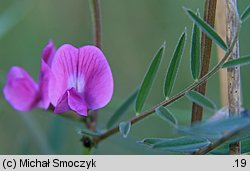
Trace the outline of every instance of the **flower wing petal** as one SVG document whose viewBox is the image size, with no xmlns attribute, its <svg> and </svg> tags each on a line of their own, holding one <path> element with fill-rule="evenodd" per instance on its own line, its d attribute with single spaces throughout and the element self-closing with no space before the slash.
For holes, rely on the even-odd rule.
<svg viewBox="0 0 250 171">
<path fill-rule="evenodd" d="M 41 62 L 41 67 L 39 77 L 39 86 L 40 100 L 39 107 L 44 108 L 42 109 L 47 109 L 49 107 L 50 101 L 48 94 L 48 89 L 49 83 L 51 76 L 51 71 L 49 67 L 45 62 L 43 59 Z"/>
<path fill-rule="evenodd" d="M 68 91 L 69 92 L 68 97 L 68 103 L 71 109 L 77 113 L 84 116 L 87 116 L 87 107 L 84 100 L 74 88 L 73 88 Z"/>
<path fill-rule="evenodd" d="M 50 40 L 43 50 L 42 55 L 42 60 L 50 67 L 54 58 L 54 57 L 56 50 L 55 46 L 54 45 L 52 40 Z"/>
<path fill-rule="evenodd" d="M 41 62 L 41 66 L 39 78 L 39 90 L 41 99 L 40 100 L 39 107 L 46 109 L 49 107 L 50 101 L 48 94 L 48 89 L 49 83 L 51 76 L 51 69 L 50 69 L 52 62 L 53 61 L 56 49 L 52 41 L 53 40 L 50 40 L 43 50 Z"/>
<path fill-rule="evenodd" d="M 54 112 L 58 114 L 66 112 L 70 110 L 70 108 L 68 104 L 68 91 L 66 91 L 59 99 L 57 105 L 55 107 Z"/>
</svg>

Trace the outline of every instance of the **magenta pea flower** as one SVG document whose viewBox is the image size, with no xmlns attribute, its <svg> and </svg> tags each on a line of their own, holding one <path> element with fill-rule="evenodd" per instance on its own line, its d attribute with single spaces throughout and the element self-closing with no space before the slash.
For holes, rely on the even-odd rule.
<svg viewBox="0 0 250 171">
<path fill-rule="evenodd" d="M 52 75 L 51 79 L 49 83 L 49 97 L 51 102 L 55 107 L 54 113 L 63 113 L 72 110 L 81 115 L 86 116 L 89 110 L 95 110 L 103 107 L 108 104 L 112 97 L 113 91 L 113 79 L 111 70 L 109 65 L 104 55 L 100 49 L 94 46 L 89 45 L 78 48 L 76 48 L 69 44 L 65 44 L 58 49 L 56 53 L 53 61 L 51 67 Z"/>
<path fill-rule="evenodd" d="M 4 87 L 3 92 L 6 99 L 11 105 L 14 109 L 21 111 L 29 111 L 36 107 L 46 109 L 49 107 L 50 101 L 48 95 L 48 85 L 51 73 L 50 72 L 50 68 L 56 50 L 54 46 L 52 41 L 50 41 L 43 50 L 41 62 L 41 67 L 39 76 L 39 80 L 38 85 L 25 70 L 20 67 L 16 66 L 11 67 L 11 68 L 7 75 L 7 81 Z"/>
</svg>

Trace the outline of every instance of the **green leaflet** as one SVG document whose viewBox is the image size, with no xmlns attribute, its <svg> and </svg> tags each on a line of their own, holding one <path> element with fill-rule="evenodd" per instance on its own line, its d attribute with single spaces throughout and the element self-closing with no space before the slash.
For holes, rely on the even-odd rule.
<svg viewBox="0 0 250 171">
<path fill-rule="evenodd" d="M 241 66 L 245 65 L 250 64 L 250 56 L 246 56 L 242 57 L 228 61 L 229 62 L 224 63 L 223 68 L 228 68 L 237 66 Z"/>
<path fill-rule="evenodd" d="M 211 143 L 207 139 L 199 137 L 191 136 L 182 136 L 184 137 L 180 137 L 171 139 L 166 139 L 158 143 L 157 143 L 152 146 L 153 149 L 158 149 L 164 151 L 176 152 L 187 153 L 191 153 L 196 151 L 199 149 L 209 145 Z"/>
<path fill-rule="evenodd" d="M 164 94 L 167 100 L 169 97 L 172 91 L 176 78 L 178 71 L 182 56 L 185 44 L 186 38 L 186 31 L 184 31 L 181 36 L 178 42 L 174 52 L 170 63 L 168 68 L 165 80 L 164 89 Z"/>
<path fill-rule="evenodd" d="M 241 16 L 241 21 L 243 22 L 247 20 L 249 18 L 250 14 L 250 5 L 248 5 L 248 6 L 244 11 Z"/>
<path fill-rule="evenodd" d="M 191 70 L 192 76 L 194 80 L 198 80 L 200 75 L 201 56 L 200 50 L 201 42 L 200 30 L 198 26 L 194 22 L 192 33 L 191 50 Z M 200 16 L 198 9 L 197 11 L 197 16 Z"/>
<path fill-rule="evenodd" d="M 197 123 L 192 126 L 193 127 L 183 128 L 178 128 L 180 132 L 186 133 L 186 134 L 198 136 L 203 137 L 212 141 L 222 138 L 225 134 L 226 133 L 233 132 L 238 129 L 240 129 L 248 125 L 250 125 L 250 119 L 246 117 L 230 117 L 226 118 L 213 121 L 207 121 L 203 123 Z M 227 142 L 231 142 L 244 139 L 248 137 L 250 137 L 250 131 L 248 130 L 242 130 L 241 132 L 236 135 L 238 136 L 234 136 Z"/>
<path fill-rule="evenodd" d="M 215 111 L 216 109 L 216 107 L 214 103 L 209 99 L 203 95 L 195 91 L 189 91 L 186 95 L 187 98 L 193 102 L 212 111 Z"/>
<path fill-rule="evenodd" d="M 129 96 L 118 108 L 112 115 L 107 124 L 107 128 L 111 128 L 125 113 L 133 103 L 137 95 L 138 91 L 137 89 L 136 91 Z"/>
<path fill-rule="evenodd" d="M 167 139 L 165 138 L 146 138 L 140 141 L 139 142 L 139 143 L 147 145 L 153 145 L 163 141 Z"/>
<path fill-rule="evenodd" d="M 227 51 L 228 47 L 227 46 L 221 37 L 217 34 L 213 28 L 204 21 L 191 10 L 186 8 L 184 8 L 184 9 L 188 15 L 202 30 L 204 32 L 214 41 L 224 50 Z"/>
<path fill-rule="evenodd" d="M 121 122 L 119 125 L 119 130 L 120 132 L 123 136 L 125 139 L 127 137 L 130 131 L 131 127 L 131 123 L 129 122 Z"/>
<path fill-rule="evenodd" d="M 157 115 L 158 116 L 162 119 L 166 121 L 172 125 L 172 126 L 177 127 L 177 121 L 173 114 L 169 110 L 162 106 L 161 106 L 157 108 L 156 109 L 155 111 Z"/>
<path fill-rule="evenodd" d="M 151 63 L 149 68 L 144 78 L 140 88 L 137 96 L 136 101 L 135 109 L 137 114 L 138 114 L 141 112 L 147 97 L 153 84 L 155 76 L 156 76 L 158 69 L 160 65 L 161 61 L 165 48 L 165 43 L 164 43 L 157 52 L 152 62 Z"/>
</svg>

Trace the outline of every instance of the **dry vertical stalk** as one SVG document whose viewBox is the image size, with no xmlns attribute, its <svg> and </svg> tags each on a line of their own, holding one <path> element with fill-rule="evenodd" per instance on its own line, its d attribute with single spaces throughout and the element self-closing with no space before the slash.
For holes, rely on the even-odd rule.
<svg viewBox="0 0 250 171">
<path fill-rule="evenodd" d="M 240 93 L 240 84 L 241 86 L 240 78 L 240 67 L 235 66 L 237 67 L 227 69 L 228 83 L 228 95 L 229 111 L 229 115 L 232 116 L 240 115 L 241 100 Z M 227 16 L 226 20 L 227 44 L 230 44 L 237 31 L 237 19 L 235 14 L 235 10 L 237 7 L 237 0 L 227 0 L 226 3 L 226 16 Z M 240 154 L 241 152 L 240 145 L 240 141 L 229 145 L 230 150 L 230 154 Z M 229 60 L 239 58 L 239 42 L 238 40 L 229 58 Z"/>
<path fill-rule="evenodd" d="M 226 42 L 226 4 L 224 0 L 219 0 L 218 2 L 217 0 L 216 14 L 215 23 L 215 27 L 217 32 L 224 41 Z M 220 89 L 221 105 L 223 106 L 227 106 L 228 100 L 227 92 L 228 94 L 228 92 L 226 88 L 227 86 L 227 71 L 225 70 L 221 70 L 219 71 L 220 79 Z M 217 45 L 216 47 L 218 60 L 219 62 L 225 54 L 225 51 L 222 49 Z"/>
<path fill-rule="evenodd" d="M 210 61 L 212 45 L 212 40 L 204 33 L 202 33 L 201 46 L 201 55 L 202 61 L 200 77 L 201 78 L 208 73 Z M 214 27 L 215 18 L 216 10 L 216 6 L 217 0 L 206 0 L 205 5 L 204 15 L 204 19 L 207 23 L 213 27 Z M 192 123 L 201 121 L 202 119 L 203 108 L 200 106 L 194 103 L 193 102 L 192 111 L 192 119 L 191 121 Z M 206 91 L 206 80 L 204 83 L 195 89 L 198 92 L 204 95 L 205 95 Z"/>
</svg>

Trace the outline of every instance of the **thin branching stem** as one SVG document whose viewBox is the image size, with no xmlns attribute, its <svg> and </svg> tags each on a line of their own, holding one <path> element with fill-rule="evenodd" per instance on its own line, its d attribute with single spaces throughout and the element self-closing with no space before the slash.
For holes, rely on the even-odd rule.
<svg viewBox="0 0 250 171">
<path fill-rule="evenodd" d="M 225 55 L 219 63 L 209 72 L 201 78 L 196 82 L 193 83 L 184 89 L 182 91 L 171 97 L 167 100 L 163 101 L 160 103 L 154 106 L 150 109 L 146 111 L 141 113 L 138 115 L 134 117 L 129 120 L 130 121 L 132 125 L 140 121 L 154 113 L 156 108 L 160 106 L 167 106 L 172 103 L 176 101 L 182 97 L 185 96 L 186 93 L 200 85 L 205 81 L 206 81 L 212 76 L 219 70 L 222 68 L 223 64 L 227 61 L 235 46 L 238 38 L 240 27 L 240 20 L 238 17 L 237 24 L 237 31 L 235 36 L 232 42 Z M 96 143 L 96 144 L 118 132 L 119 130 L 119 125 L 108 130 L 99 136 L 95 138 L 94 139 L 94 143 Z"/>
</svg>

